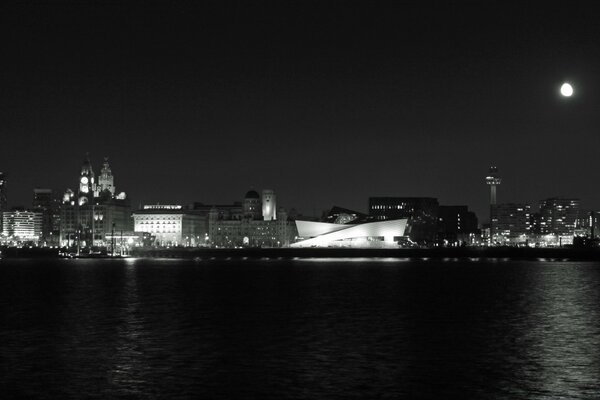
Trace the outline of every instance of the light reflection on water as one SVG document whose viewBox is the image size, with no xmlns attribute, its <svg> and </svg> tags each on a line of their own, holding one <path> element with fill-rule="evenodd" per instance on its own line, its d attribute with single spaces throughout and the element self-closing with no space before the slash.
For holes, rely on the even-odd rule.
<svg viewBox="0 0 600 400">
<path fill-rule="evenodd" d="M 69 260 L 46 262 L 4 259 L 0 265 L 0 357 L 3 367 L 0 384 L 4 391 L 30 397 L 105 397 L 308 398 L 436 398 L 445 397 L 506 399 L 595 398 L 600 391 L 600 312 L 600 266 L 596 263 L 485 260 L 445 261 L 388 258 L 343 260 L 335 259 L 194 261 L 129 259 L 121 260 Z"/>
</svg>

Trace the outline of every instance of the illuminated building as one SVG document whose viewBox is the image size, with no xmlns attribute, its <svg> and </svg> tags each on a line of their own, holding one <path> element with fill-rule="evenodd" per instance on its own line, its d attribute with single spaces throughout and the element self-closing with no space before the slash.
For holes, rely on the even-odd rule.
<svg viewBox="0 0 600 400">
<path fill-rule="evenodd" d="M 37 243 L 42 233 L 42 212 L 27 211 L 23 209 L 15 209 L 11 211 L 5 211 L 2 213 L 3 227 L 3 235 L 6 241 L 15 243 L 22 242 L 33 242 Z"/>
<path fill-rule="evenodd" d="M 40 240 L 40 244 L 43 246 L 58 246 L 60 237 L 60 203 L 51 189 L 35 188 L 33 192 L 32 210 L 42 213 L 42 224 Z"/>
<path fill-rule="evenodd" d="M 246 193 L 243 203 L 241 216 L 233 206 L 228 210 L 220 206 L 212 206 L 208 214 L 208 236 L 210 245 L 216 247 L 288 247 L 295 236 L 295 225 L 288 220 L 287 214 L 283 208 L 275 209 L 276 204 L 274 191 L 270 190 L 263 191 L 263 202 L 256 191 L 251 190 Z"/>
<path fill-rule="evenodd" d="M 532 230 L 531 224 L 532 220 L 531 206 L 529 204 L 513 203 L 507 203 L 503 204 L 496 204 L 493 209 L 492 220 L 493 237 L 496 243 L 505 244 L 514 244 L 525 243 L 529 241 Z"/>
<path fill-rule="evenodd" d="M 134 231 L 149 234 L 152 238 L 152 245 L 161 247 L 168 246 L 194 246 L 205 245 L 207 238 L 206 217 L 180 205 L 145 205 L 142 209 L 133 213 L 134 225 Z"/>
<path fill-rule="evenodd" d="M 296 221 L 296 225 L 298 233 L 299 241 L 291 245 L 291 247 L 346 247 L 357 248 L 380 247 L 398 247 L 398 243 L 404 235 L 407 223 L 407 219 L 392 219 L 380 221 L 359 223 L 345 223 L 347 224 L 307 221 Z"/>
<path fill-rule="evenodd" d="M 574 236 L 579 237 L 584 237 L 594 239 L 598 237 L 599 220 L 597 211 L 583 210 L 579 210 L 578 216 L 575 222 Z"/>
<path fill-rule="evenodd" d="M 82 165 L 79 180 L 78 200 L 78 205 L 84 205 L 88 203 L 94 197 L 98 197 L 95 194 L 96 187 L 95 176 L 88 156 L 87 154 Z"/>
<path fill-rule="evenodd" d="M 4 173 L 0 171 L 0 217 L 4 211 L 7 211 L 7 205 L 6 184 L 6 178 Z M 1 217 L 0 220 L 0 233 L 3 232 L 3 222 Z"/>
<path fill-rule="evenodd" d="M 540 201 L 539 211 L 540 215 L 540 234 L 547 236 L 554 236 L 557 240 L 559 244 L 571 244 L 575 232 L 577 219 L 580 217 L 580 200 L 575 198 L 549 198 L 544 200 Z"/>
<path fill-rule="evenodd" d="M 276 220 L 276 198 L 275 193 L 271 190 L 262 190 L 262 215 L 264 220 L 267 221 Z"/>
<path fill-rule="evenodd" d="M 437 198 L 421 197 L 369 197 L 369 215 L 376 220 L 407 219 L 407 233 L 411 240 L 418 243 L 431 243 L 435 241 L 437 235 L 438 225 L 438 214 L 439 204 Z"/>
<path fill-rule="evenodd" d="M 493 211 L 497 201 L 496 196 L 496 192 L 497 186 L 501 184 L 501 179 L 498 175 L 498 169 L 494 166 L 490 166 L 488 174 L 485 179 L 486 184 L 490 186 L 490 219 L 489 217 L 490 224 L 491 242 L 494 243 L 496 238 L 494 237 L 496 230 L 493 226 L 493 217 L 494 211 Z"/>
<path fill-rule="evenodd" d="M 98 197 L 103 191 L 109 192 L 111 196 L 115 195 L 114 177 L 113 177 L 111 169 L 108 162 L 108 157 L 105 156 L 103 166 L 101 170 L 100 176 L 98 178 L 98 184 L 96 188 L 96 192 L 95 196 Z"/>
<path fill-rule="evenodd" d="M 86 156 L 82 165 L 78 180 L 79 189 L 76 193 L 70 189 L 65 192 L 60 209 L 60 242 L 62 246 L 76 246 L 80 248 L 93 246 L 106 247 L 108 243 L 106 235 L 113 232 L 131 231 L 132 226 L 130 202 L 124 192 L 115 195 L 114 179 L 106 158 L 102 171 L 102 185 L 97 182 L 89 157 Z"/>
</svg>

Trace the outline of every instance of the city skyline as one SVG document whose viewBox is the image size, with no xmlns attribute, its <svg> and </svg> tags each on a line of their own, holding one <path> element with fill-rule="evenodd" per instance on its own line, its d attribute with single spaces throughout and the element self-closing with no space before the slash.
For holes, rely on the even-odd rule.
<svg viewBox="0 0 600 400">
<path fill-rule="evenodd" d="M 231 198 L 226 198 L 215 191 L 211 192 L 212 198 L 218 201 L 209 201 L 195 198 L 183 199 L 173 192 L 170 196 L 164 196 L 160 191 L 156 192 L 158 200 L 150 199 L 144 201 L 133 198 L 132 207 L 134 209 L 149 204 L 178 204 L 186 206 L 198 202 L 208 205 L 215 204 L 223 204 L 241 200 L 243 191 L 256 189 L 254 185 L 243 188 L 237 188 L 237 193 Z M 26 199 L 22 203 L 11 202 L 11 195 L 5 196 L 8 198 L 6 211 L 12 208 L 31 208 L 32 194 L 39 189 L 51 189 L 56 199 L 60 199 L 66 191 L 76 190 L 79 183 L 76 176 L 72 174 L 75 178 L 69 180 L 73 183 L 62 188 L 53 188 L 41 185 L 30 188 L 26 196 L 14 196 Z M 475 211 L 480 223 L 484 224 L 489 222 L 489 185 L 480 179 L 481 187 L 488 192 L 481 193 L 487 199 L 488 204 L 478 211 L 474 205 L 466 203 L 449 203 L 435 196 L 420 196 L 408 193 L 402 196 L 391 194 L 387 194 L 382 197 L 428 197 L 438 199 L 440 204 L 452 206 L 465 205 Z M 595 210 L 600 208 L 593 205 L 588 206 L 589 202 L 576 196 L 560 195 L 547 195 L 541 198 L 532 200 L 512 199 L 507 199 L 500 195 L 499 204 L 523 203 L 533 206 L 534 213 L 538 206 L 548 198 L 577 198 L 581 201 L 582 209 Z M 339 199 L 333 202 L 309 209 L 305 209 L 286 203 L 286 209 L 293 209 L 305 216 L 320 217 L 335 205 L 346 205 L 357 202 L 353 199 Z M 378 196 L 370 194 L 364 199 L 365 207 L 347 207 L 359 211 L 368 212 L 370 199 Z M 10 193 L 10 176 L 3 172 L 5 190 L 2 194 Z M 101 165 L 106 168 L 109 158 L 112 165 L 113 161 L 107 156 L 103 156 Z M 87 152 L 83 159 L 84 163 L 91 158 Z M 495 167 L 497 176 L 504 178 L 503 174 Z M 236 188 L 228 188 L 227 192 L 236 191 Z M 499 191 L 501 191 L 506 185 L 501 185 Z M 92 170 L 95 164 L 91 160 Z M 122 180 L 121 173 L 118 181 Z M 484 174 L 480 178 L 485 178 Z"/>
<path fill-rule="evenodd" d="M 488 191 L 481 179 L 490 165 L 497 165 L 504 181 L 498 192 L 498 202 L 535 202 L 548 197 L 578 197 L 584 208 L 597 208 L 600 196 L 593 184 L 600 176 L 593 166 L 597 137 L 600 84 L 594 70 L 600 58 L 592 13 L 582 5 L 559 5 L 509 4 L 497 2 L 448 4 L 439 6 L 384 2 L 368 7 L 331 2 L 309 2 L 283 5 L 210 2 L 169 7 L 152 3 L 143 8 L 125 4 L 12 4 L 3 8 L 1 27 L 6 43 L 6 72 L 2 77 L 0 171 L 7 173 L 8 199 L 11 205 L 28 205 L 33 187 L 49 187 L 59 192 L 72 185 L 70 177 L 87 151 L 97 163 L 105 154 L 135 203 L 202 201 L 208 203 L 230 202 L 250 187 L 275 189 L 282 204 L 312 215 L 334 204 L 365 211 L 369 196 L 432 196 L 444 204 L 467 204 L 485 221 Z M 564 81 L 572 82 L 575 94 L 567 100 L 558 93 Z"/>
</svg>

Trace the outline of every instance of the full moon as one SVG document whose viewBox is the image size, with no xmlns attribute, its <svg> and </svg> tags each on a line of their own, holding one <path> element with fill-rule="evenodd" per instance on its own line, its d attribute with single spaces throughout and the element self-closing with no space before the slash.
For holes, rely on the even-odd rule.
<svg viewBox="0 0 600 400">
<path fill-rule="evenodd" d="M 565 83 L 561 86 L 560 90 L 561 94 L 566 97 L 569 97 L 573 95 L 573 88 L 569 83 Z"/>
</svg>

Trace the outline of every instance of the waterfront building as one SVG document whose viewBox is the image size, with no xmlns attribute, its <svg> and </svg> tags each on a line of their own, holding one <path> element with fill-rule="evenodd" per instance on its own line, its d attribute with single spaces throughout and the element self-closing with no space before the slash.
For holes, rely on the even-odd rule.
<svg viewBox="0 0 600 400">
<path fill-rule="evenodd" d="M 532 231 L 531 226 L 532 214 L 530 205 L 523 203 L 505 203 L 494 205 L 492 209 L 492 222 L 491 226 L 494 243 L 509 245 L 510 244 L 523 244 L 528 243 Z"/>
<path fill-rule="evenodd" d="M 260 195 L 255 190 L 251 190 L 246 193 L 243 203 L 243 217 L 251 219 L 259 219 L 261 216 L 261 204 Z"/>
<path fill-rule="evenodd" d="M 108 157 L 105 157 L 102 169 L 98 179 L 98 184 L 96 188 L 95 196 L 99 197 L 101 192 L 108 192 L 111 196 L 115 197 L 115 193 L 114 178 L 110 166 L 108 162 Z"/>
<path fill-rule="evenodd" d="M 241 220 L 244 216 L 244 207 L 242 202 L 237 201 L 231 204 L 212 204 L 208 205 L 200 202 L 195 202 L 189 205 L 188 209 L 199 215 L 203 216 L 208 217 L 209 212 L 214 209 L 217 211 L 219 219 L 228 220 Z"/>
<path fill-rule="evenodd" d="M 406 230 L 408 235 L 412 241 L 424 244 L 430 244 L 434 242 L 436 238 L 438 230 L 438 218 L 439 204 L 437 198 L 423 197 L 369 197 L 369 216 L 378 221 L 397 219 L 408 219 Z"/>
<path fill-rule="evenodd" d="M 321 222 L 324 222 L 336 224 L 361 223 L 374 221 L 375 219 L 365 214 L 352 210 L 338 206 L 334 206 L 327 212 L 322 216 Z M 294 219 L 309 220 L 311 219 L 301 218 L 296 218 Z"/>
<path fill-rule="evenodd" d="M 236 207 L 225 209 L 221 206 L 212 206 L 208 214 L 208 241 L 211 246 L 231 248 L 238 247 L 288 247 L 296 235 L 295 225 L 289 220 L 287 214 L 283 208 L 276 209 L 275 193 L 271 190 L 263 191 L 263 200 L 255 190 L 251 190 L 246 193 L 242 206 L 242 213 L 238 215 Z"/>
<path fill-rule="evenodd" d="M 68 188 L 64 195 L 60 209 L 60 242 L 62 246 L 95 247 L 105 247 L 109 244 L 106 238 L 108 233 L 132 230 L 131 208 L 129 200 L 124 192 L 116 194 L 113 177 L 106 158 L 102 171 L 103 182 L 99 184 L 96 179 L 89 157 L 86 156 L 82 165 L 78 179 L 79 187 L 77 193 Z"/>
<path fill-rule="evenodd" d="M 28 242 L 37 244 L 42 232 L 42 213 L 40 212 L 26 210 L 22 208 L 15 208 L 10 211 L 5 211 L 2 213 L 3 227 L 3 231 L 2 233 L 5 241 L 10 244 L 15 245 Z"/>
<path fill-rule="evenodd" d="M 333 223 L 325 222 L 305 221 L 295 220 L 298 233 L 298 241 L 292 244 L 291 247 L 337 247 L 360 248 L 383 248 L 388 247 L 395 248 L 399 248 L 399 243 L 404 237 L 407 223 L 407 219 L 390 219 L 390 220 L 356 223 Z"/>
<path fill-rule="evenodd" d="M 468 210 L 468 206 L 464 205 L 450 206 L 446 206 L 440 205 L 438 211 L 438 241 L 444 244 L 475 244 L 479 230 L 478 227 L 478 220 L 474 212 Z"/>
<path fill-rule="evenodd" d="M 540 223 L 540 234 L 548 238 L 554 238 L 554 243 L 560 245 L 571 244 L 575 233 L 576 225 L 578 218 L 580 218 L 580 200 L 576 198 L 550 198 L 540 201 L 539 205 Z"/>
<path fill-rule="evenodd" d="M 151 236 L 150 245 L 158 247 L 185 246 L 185 247 L 206 245 L 207 239 L 207 229 L 206 216 L 202 213 L 192 209 L 178 205 L 144 205 L 142 209 L 133 212 L 134 228 L 135 233 L 144 233 Z"/>
<path fill-rule="evenodd" d="M 40 246 L 58 246 L 60 237 L 60 202 L 51 189 L 35 188 L 33 192 L 32 210 L 42 214 L 42 226 L 40 240 Z"/>
<path fill-rule="evenodd" d="M 575 232 L 576 235 L 588 237 L 592 239 L 598 239 L 600 232 L 600 211 L 592 211 L 579 212 L 580 217 L 579 217 L 577 226 Z"/>
</svg>

